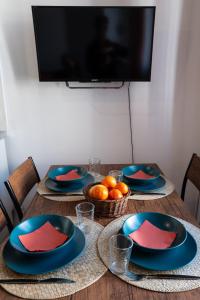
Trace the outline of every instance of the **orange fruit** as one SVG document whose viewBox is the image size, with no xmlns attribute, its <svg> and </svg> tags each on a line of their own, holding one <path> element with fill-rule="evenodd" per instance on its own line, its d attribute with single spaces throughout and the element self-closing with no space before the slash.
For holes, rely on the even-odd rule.
<svg viewBox="0 0 200 300">
<path fill-rule="evenodd" d="M 119 190 L 120 190 L 123 195 L 127 194 L 129 189 L 128 188 L 127 184 L 126 184 L 123 182 L 118 182 L 116 186 L 114 187 Z"/>
<path fill-rule="evenodd" d="M 109 199 L 114 200 L 121 199 L 123 196 L 120 190 L 119 190 L 115 188 L 111 190 L 110 189 L 109 195 Z"/>
<path fill-rule="evenodd" d="M 108 191 L 107 187 L 101 184 L 98 184 L 93 186 L 89 189 L 89 193 L 88 191 L 90 197 L 96 199 L 102 200 L 106 200 L 108 197 Z"/>
<path fill-rule="evenodd" d="M 100 182 L 108 188 L 113 188 L 115 187 L 117 183 L 115 178 L 113 176 L 107 175 L 109 176 L 105 176 L 105 178 Z"/>
</svg>

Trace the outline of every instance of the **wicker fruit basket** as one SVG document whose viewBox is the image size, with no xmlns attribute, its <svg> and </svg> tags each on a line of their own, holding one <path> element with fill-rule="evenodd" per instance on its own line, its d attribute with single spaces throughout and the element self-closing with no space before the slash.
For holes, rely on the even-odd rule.
<svg viewBox="0 0 200 300">
<path fill-rule="evenodd" d="M 95 206 L 95 216 L 100 217 L 100 216 L 105 217 L 118 217 L 124 214 L 125 214 L 129 197 L 131 193 L 130 189 L 128 192 L 123 198 L 115 200 L 108 200 L 110 199 L 104 200 L 100 200 L 92 198 L 89 195 L 89 190 L 93 185 L 100 184 L 100 181 L 98 184 L 98 182 L 89 185 L 83 189 L 83 192 L 85 197 L 87 201 L 93 203 Z"/>
</svg>

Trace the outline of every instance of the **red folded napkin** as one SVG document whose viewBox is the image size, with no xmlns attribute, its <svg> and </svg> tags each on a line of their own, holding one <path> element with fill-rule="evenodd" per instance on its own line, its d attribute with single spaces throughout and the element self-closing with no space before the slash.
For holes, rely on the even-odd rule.
<svg viewBox="0 0 200 300">
<path fill-rule="evenodd" d="M 137 172 L 133 174 L 128 176 L 129 177 L 135 179 L 146 179 L 153 178 L 156 176 L 150 175 L 141 170 L 140 170 L 138 171 Z"/>
<path fill-rule="evenodd" d="M 74 170 L 76 169 L 72 170 L 64 174 L 56 176 L 56 180 L 60 181 L 64 181 L 80 178 L 81 176 L 76 172 L 79 170 Z"/>
<path fill-rule="evenodd" d="M 174 241 L 176 237 L 176 233 L 163 230 L 155 226 L 148 221 L 146 219 L 141 226 L 135 231 L 130 234 L 129 235 L 130 238 L 140 245 L 148 248 L 161 249 L 165 249 L 171 246 L 172 242 Z"/>
<path fill-rule="evenodd" d="M 51 223 L 47 221 L 46 223 L 41 226 L 41 227 L 30 233 L 18 236 L 21 242 L 26 249 L 32 252 L 35 251 L 45 251 L 52 250 L 63 244 L 68 238 L 66 234 L 59 232 Z"/>
</svg>

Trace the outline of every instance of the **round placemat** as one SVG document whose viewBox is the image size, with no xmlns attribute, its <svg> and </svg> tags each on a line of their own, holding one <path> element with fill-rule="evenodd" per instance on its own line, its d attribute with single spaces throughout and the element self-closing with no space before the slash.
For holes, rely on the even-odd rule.
<svg viewBox="0 0 200 300">
<path fill-rule="evenodd" d="M 168 179 L 166 177 L 162 176 L 165 179 L 166 183 L 162 188 L 158 189 L 157 189 L 151 192 L 162 193 L 166 194 L 164 195 L 149 195 L 151 194 L 141 195 L 143 194 L 139 195 L 135 194 L 130 196 L 129 199 L 134 200 L 154 200 L 159 199 L 165 197 L 169 195 L 174 191 L 175 187 L 173 183 Z"/>
<path fill-rule="evenodd" d="M 47 195 L 43 196 L 43 194 L 52 193 L 54 193 L 53 191 L 49 191 L 49 189 L 47 189 L 45 185 L 45 182 L 47 178 L 46 176 L 38 185 L 37 187 L 37 191 L 41 196 L 45 198 L 53 201 L 68 202 L 74 202 L 82 200 L 86 199 L 85 198 L 83 195 L 73 196 L 65 195 L 67 196 L 61 196 L 56 195 L 56 192 L 55 193 L 55 194 L 56 196 L 49 196 Z"/>
<path fill-rule="evenodd" d="M 132 285 L 145 289 L 154 291 L 165 292 L 178 292 L 191 290 L 200 287 L 200 280 L 163 280 L 149 279 L 138 281 L 131 281 L 126 277 L 122 275 L 115 275 L 117 276 L 126 282 Z M 179 269 L 163 273 L 167 274 L 167 273 L 174 274 L 183 274 L 194 275 L 200 276 L 200 229 L 189 223 L 181 219 L 176 218 L 183 223 L 187 230 L 196 240 L 198 249 L 197 254 L 191 263 Z M 108 242 L 110 237 L 118 232 L 122 226 L 123 222 L 131 215 L 126 215 L 113 221 L 106 226 L 100 235 L 98 241 L 98 246 L 99 254 L 106 266 L 108 266 L 109 253 L 108 248 Z M 151 272 L 130 263 L 129 268 L 132 272 L 141 273 L 151 274 Z M 161 273 L 163 272 L 155 272 L 157 273 Z"/>
<path fill-rule="evenodd" d="M 5 266 L 2 257 L 2 253 L 0 256 L 0 278 L 39 278 L 60 277 L 64 277 L 69 278 L 75 281 L 75 283 L 69 284 L 0 284 L 5 290 L 14 295 L 22 298 L 33 299 L 53 299 L 71 295 L 89 286 L 95 282 L 101 277 L 103 276 L 107 269 L 99 257 L 97 247 L 97 240 L 100 234 L 104 227 L 98 223 L 87 220 L 92 226 L 92 230 L 90 234 L 86 236 L 86 247 L 82 254 L 73 262 L 70 264 L 61 268 L 56 271 L 50 272 L 43 275 L 32 276 L 22 275 L 17 274 L 10 270 Z M 75 224 L 76 221 L 76 217 L 69 217 Z"/>
</svg>

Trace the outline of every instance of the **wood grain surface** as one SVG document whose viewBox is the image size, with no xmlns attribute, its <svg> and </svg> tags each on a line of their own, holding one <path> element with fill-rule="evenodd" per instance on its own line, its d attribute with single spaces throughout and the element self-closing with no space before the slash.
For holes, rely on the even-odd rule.
<svg viewBox="0 0 200 300">
<path fill-rule="evenodd" d="M 191 291 L 178 293 L 169 293 L 153 292 L 135 287 L 126 283 L 107 271 L 107 273 L 98 281 L 89 287 L 68 297 L 60 298 L 58 299 L 75 300 L 140 300 L 147 299 L 155 300 L 160 299 L 164 300 L 172 299 L 174 300 L 179 299 L 183 300 L 196 299 L 200 299 L 200 289 L 196 289 Z M 170 195 L 159 200 L 139 201 L 129 200 L 128 204 L 127 213 L 132 213 L 148 211 L 152 211 L 170 214 L 170 215 L 181 218 L 197 226 L 199 226 L 192 216 L 184 203 L 177 194 L 175 191 Z M 26 217 L 45 213 L 65 215 L 75 215 L 75 207 L 79 202 L 59 202 L 48 200 L 36 194 L 32 202 L 26 215 Z M 101 174 L 106 175 L 110 169 L 119 169 L 127 164 L 109 164 L 107 165 L 101 165 Z M 3 300 L 20 299 L 9 294 L 0 287 L 0 299 Z M 98 218 L 95 220 L 105 226 L 114 219 L 110 218 Z"/>
</svg>

